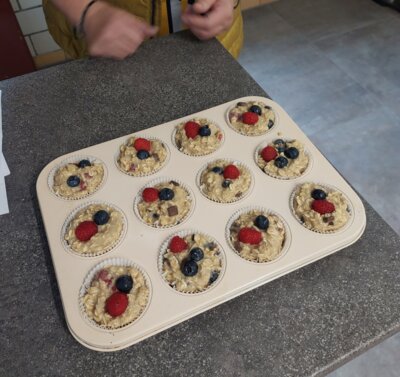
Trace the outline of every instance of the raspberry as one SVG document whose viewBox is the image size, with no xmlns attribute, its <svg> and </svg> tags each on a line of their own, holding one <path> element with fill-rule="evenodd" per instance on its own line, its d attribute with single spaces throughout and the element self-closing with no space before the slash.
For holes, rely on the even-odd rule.
<svg viewBox="0 0 400 377">
<path fill-rule="evenodd" d="M 134 147 L 137 151 L 141 150 L 150 151 L 151 147 L 151 142 L 148 140 L 143 138 L 139 138 L 135 140 L 133 145 Z"/>
<path fill-rule="evenodd" d="M 242 114 L 242 122 L 249 125 L 253 125 L 257 123 L 259 118 L 259 117 L 256 113 L 250 112 L 246 112 Z"/>
<path fill-rule="evenodd" d="M 335 207 L 334 204 L 326 200 L 314 200 L 312 203 L 312 209 L 322 215 L 324 214 L 331 213 L 335 211 Z"/>
<path fill-rule="evenodd" d="M 278 155 L 276 150 L 274 147 L 270 146 L 266 146 L 261 152 L 261 155 L 265 162 L 268 162 L 274 160 L 277 156 Z"/>
<path fill-rule="evenodd" d="M 124 313 L 128 305 L 128 296 L 124 293 L 119 292 L 115 292 L 106 300 L 106 304 L 105 306 L 106 312 L 112 316 L 112 317 L 116 317 Z"/>
<path fill-rule="evenodd" d="M 238 236 L 239 241 L 245 243 L 252 245 L 256 245 L 260 243 L 262 239 L 262 233 L 252 228 L 248 228 L 244 228 L 240 229 Z"/>
<path fill-rule="evenodd" d="M 91 239 L 91 237 L 95 235 L 98 231 L 96 223 L 93 221 L 83 221 L 76 227 L 75 232 L 75 236 L 76 236 L 78 240 L 85 242 Z"/>
<path fill-rule="evenodd" d="M 155 188 L 145 188 L 142 193 L 142 197 L 144 201 L 150 203 L 150 202 L 154 202 L 158 200 L 159 191 Z"/>
<path fill-rule="evenodd" d="M 187 137 L 193 139 L 198 135 L 200 126 L 198 123 L 191 121 L 190 121 L 186 123 L 184 127 L 185 131 Z"/>
<path fill-rule="evenodd" d="M 169 245 L 171 252 L 175 253 L 179 253 L 187 249 L 188 247 L 187 242 L 186 244 L 185 240 L 178 236 L 174 236 L 171 240 Z"/>
<path fill-rule="evenodd" d="M 238 168 L 234 165 L 227 165 L 224 170 L 223 173 L 224 178 L 227 179 L 235 179 L 239 177 L 240 176 L 240 172 Z"/>
</svg>

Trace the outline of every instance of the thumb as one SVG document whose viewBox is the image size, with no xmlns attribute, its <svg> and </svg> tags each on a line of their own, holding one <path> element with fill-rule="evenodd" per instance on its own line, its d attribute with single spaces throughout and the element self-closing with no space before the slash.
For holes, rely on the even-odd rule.
<svg viewBox="0 0 400 377">
<path fill-rule="evenodd" d="M 143 22 L 142 27 L 143 36 L 146 38 L 154 37 L 157 33 L 158 31 L 158 27 L 150 25 L 146 23 L 144 23 Z"/>
<path fill-rule="evenodd" d="M 197 0 L 193 6 L 192 7 L 193 11 L 196 13 L 200 14 L 207 13 L 215 3 L 217 1 L 215 0 Z"/>
</svg>

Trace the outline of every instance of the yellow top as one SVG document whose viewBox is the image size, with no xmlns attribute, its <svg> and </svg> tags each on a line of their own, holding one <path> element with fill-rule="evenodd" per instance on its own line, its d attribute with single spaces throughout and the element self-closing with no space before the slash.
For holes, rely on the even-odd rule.
<svg viewBox="0 0 400 377">
<path fill-rule="evenodd" d="M 43 6 L 49 30 L 54 39 L 67 54 L 73 58 L 80 58 L 88 55 L 86 43 L 83 39 L 75 35 L 73 31 L 73 26 L 69 24 L 66 18 L 53 4 L 51 0 L 43 0 Z M 169 34 L 169 29 L 167 11 L 167 0 L 105 0 L 110 4 L 123 9 L 150 23 L 154 20 L 154 24 L 160 28 L 158 34 L 160 36 Z M 217 36 L 217 38 L 226 49 L 237 59 L 243 43 L 243 22 L 239 5 L 234 11 L 234 20 L 229 30 Z M 182 10 L 183 12 L 187 5 L 187 0 L 181 0 Z M 154 15 L 152 8 L 152 1 L 154 4 Z"/>
</svg>

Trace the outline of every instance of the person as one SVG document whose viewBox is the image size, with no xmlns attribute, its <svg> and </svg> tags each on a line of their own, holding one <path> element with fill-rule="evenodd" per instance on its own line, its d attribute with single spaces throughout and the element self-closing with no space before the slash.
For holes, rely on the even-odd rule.
<svg viewBox="0 0 400 377">
<path fill-rule="evenodd" d="M 157 36 L 165 35 L 172 32 L 171 2 L 175 0 L 43 0 L 43 7 L 49 30 L 55 40 L 70 58 L 80 58 L 86 56 L 106 57 L 116 59 L 123 59 L 133 54 L 145 40 Z M 196 36 L 202 41 L 216 37 L 234 57 L 238 57 L 243 41 L 243 22 L 239 4 L 239 0 L 197 0 L 190 6 L 186 0 L 181 0 L 181 22 Z"/>
</svg>

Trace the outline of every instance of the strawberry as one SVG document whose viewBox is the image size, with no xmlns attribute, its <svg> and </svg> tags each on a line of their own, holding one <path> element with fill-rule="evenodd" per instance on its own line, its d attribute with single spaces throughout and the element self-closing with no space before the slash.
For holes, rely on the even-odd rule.
<svg viewBox="0 0 400 377">
<path fill-rule="evenodd" d="M 240 176 L 240 172 L 238 168 L 234 165 L 231 164 L 226 166 L 223 172 L 223 175 L 225 179 L 235 179 L 239 177 Z"/>
<path fill-rule="evenodd" d="M 106 300 L 106 304 L 105 306 L 106 312 L 112 316 L 112 317 L 116 317 L 119 316 L 124 313 L 128 305 L 128 298 L 127 294 L 120 292 L 115 292 Z"/>
<path fill-rule="evenodd" d="M 326 200 L 313 200 L 312 205 L 312 209 L 322 215 L 324 214 L 331 213 L 335 211 L 335 207 L 334 204 Z"/>
<path fill-rule="evenodd" d="M 246 227 L 239 230 L 238 237 L 239 241 L 245 243 L 252 245 L 256 245 L 260 243 L 262 239 L 262 233 L 252 228 Z"/>
<path fill-rule="evenodd" d="M 108 271 L 104 269 L 103 269 L 99 271 L 97 277 L 100 280 L 104 280 L 102 281 L 108 282 L 109 280 L 109 278 Z"/>
<path fill-rule="evenodd" d="M 257 123 L 259 118 L 259 117 L 256 113 L 250 112 L 246 112 L 242 114 L 242 122 L 249 125 L 253 125 Z"/>
<path fill-rule="evenodd" d="M 144 138 L 137 138 L 134 142 L 133 146 L 137 151 L 141 150 L 150 151 L 151 147 L 151 142 L 148 140 Z"/>
<path fill-rule="evenodd" d="M 178 236 L 175 236 L 171 239 L 169 247 L 172 253 L 179 253 L 187 249 L 188 247 L 188 246 L 185 240 L 182 238 Z"/>
<path fill-rule="evenodd" d="M 150 188 L 145 188 L 142 193 L 142 197 L 145 202 L 149 202 L 148 203 L 157 201 L 159 197 L 159 193 L 157 189 L 149 187 Z"/>
<path fill-rule="evenodd" d="M 95 235 L 98 231 L 96 223 L 93 221 L 83 221 L 76 227 L 75 231 L 75 235 L 77 239 L 83 242 L 85 242 L 91 239 L 91 237 Z"/>
<path fill-rule="evenodd" d="M 268 162 L 273 160 L 276 158 L 278 154 L 275 148 L 271 146 L 267 146 L 261 151 L 261 155 L 265 162 Z"/>
<path fill-rule="evenodd" d="M 184 127 L 185 131 L 187 137 L 193 139 L 199 134 L 199 130 L 200 126 L 198 123 L 191 121 L 190 121 L 186 123 Z"/>
</svg>

